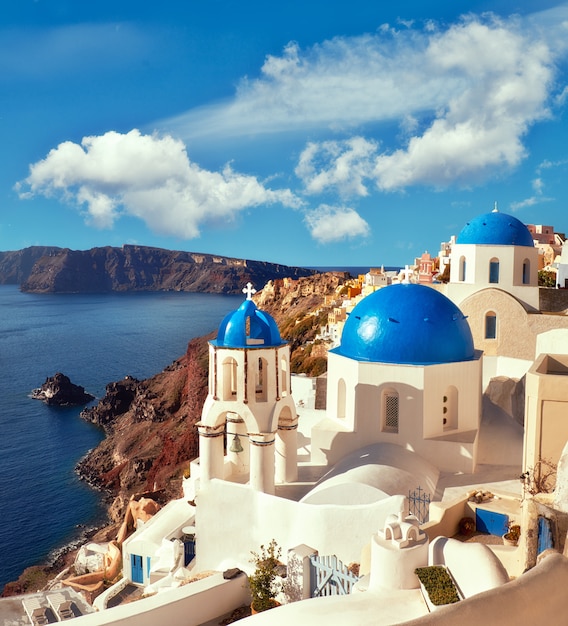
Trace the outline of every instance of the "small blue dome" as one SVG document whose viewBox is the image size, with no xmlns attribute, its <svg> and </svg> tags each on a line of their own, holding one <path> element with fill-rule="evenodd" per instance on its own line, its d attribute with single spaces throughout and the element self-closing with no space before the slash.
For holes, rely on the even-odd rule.
<svg viewBox="0 0 568 626">
<path fill-rule="evenodd" d="M 279 346 L 283 344 L 276 322 L 268 313 L 258 310 L 256 306 L 252 300 L 246 299 L 237 310 L 230 313 L 224 318 L 219 327 L 217 337 L 212 343 L 220 347 L 239 348 L 255 348 Z M 249 331 L 247 335 L 247 325 Z"/>
<path fill-rule="evenodd" d="M 457 237 L 457 244 L 464 244 L 509 245 L 534 247 L 533 237 L 527 227 L 515 217 L 495 211 L 481 215 L 468 222 Z"/>
<path fill-rule="evenodd" d="M 363 299 L 352 311 L 345 323 L 340 346 L 332 352 L 360 361 L 418 365 L 439 364 L 472 360 L 475 355 L 472 335 L 466 318 L 456 305 L 444 295 L 432 288 L 416 284 L 397 284 L 382 288 Z"/>
</svg>

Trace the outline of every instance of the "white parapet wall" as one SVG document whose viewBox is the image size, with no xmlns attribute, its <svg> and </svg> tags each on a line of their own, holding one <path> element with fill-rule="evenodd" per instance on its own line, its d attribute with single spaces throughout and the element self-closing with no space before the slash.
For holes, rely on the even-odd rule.
<svg viewBox="0 0 568 626">
<path fill-rule="evenodd" d="M 283 550 L 283 558 L 289 548 L 305 543 L 317 550 L 321 556 L 334 554 L 345 563 L 359 562 L 363 546 L 368 544 L 372 535 L 383 526 L 388 515 L 397 513 L 404 508 L 404 496 L 392 496 L 366 505 L 320 505 L 297 502 L 255 491 L 248 486 L 216 480 L 212 480 L 197 496 L 196 519 L 197 546 L 196 557 L 196 571 L 211 569 L 225 569 L 237 566 L 246 571 L 251 569 L 251 551 L 258 551 L 260 544 L 268 544 L 273 538 Z M 222 511 L 217 504 L 222 503 Z"/>
<path fill-rule="evenodd" d="M 225 580 L 222 573 L 218 572 L 208 577 L 174 589 L 169 590 L 141 600 L 77 618 L 72 622 L 78 626 L 148 626 L 182 624 L 186 626 L 199 626 L 229 613 L 237 607 L 251 603 L 246 575 L 241 574 L 230 580 Z"/>
</svg>

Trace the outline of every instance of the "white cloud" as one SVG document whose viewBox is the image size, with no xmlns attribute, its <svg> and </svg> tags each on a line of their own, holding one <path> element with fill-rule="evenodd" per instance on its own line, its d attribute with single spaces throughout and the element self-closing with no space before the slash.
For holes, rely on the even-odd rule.
<svg viewBox="0 0 568 626">
<path fill-rule="evenodd" d="M 539 195 L 543 193 L 544 185 L 542 178 L 538 177 L 532 181 L 532 186 L 535 192 L 535 193 L 540 194 Z"/>
<path fill-rule="evenodd" d="M 203 224 L 232 219 L 241 211 L 248 208 L 279 203 L 288 207 L 298 208 L 302 202 L 288 190 L 270 190 L 254 177 L 237 173 L 228 165 L 220 172 L 207 171 L 190 161 L 183 143 L 169 136 L 161 137 L 141 134 L 137 129 L 125 134 L 110 131 L 101 136 L 85 137 L 80 144 L 65 142 L 49 152 L 46 158 L 30 166 L 30 174 L 25 180 L 15 185 L 22 198 L 37 195 L 60 197 L 82 208 L 89 223 L 102 228 L 110 228 L 122 213 L 140 218 L 155 232 L 186 238 L 197 237 Z"/>
<path fill-rule="evenodd" d="M 268 55 L 258 78 L 241 80 L 233 100 L 193 110 L 163 124 L 184 138 L 211 138 L 297 131 L 341 132 L 374 132 L 374 142 L 380 141 L 382 154 L 359 155 L 334 139 L 308 145 L 302 154 L 297 171 L 309 194 L 333 187 L 343 194 L 365 195 L 371 182 L 384 192 L 414 185 L 444 187 L 455 183 L 467 186 L 518 166 L 527 154 L 523 139 L 533 124 L 549 116 L 555 88 L 555 62 L 566 53 L 566 26 L 546 14 L 502 20 L 490 15 L 465 17 L 460 22 L 444 29 L 430 21 L 421 29 L 409 22 L 401 31 L 384 24 L 375 33 L 352 37 L 338 37 L 304 49 L 292 41 L 280 56 Z M 392 142 L 380 136 L 382 122 L 397 122 L 402 132 Z"/>
<path fill-rule="evenodd" d="M 378 143 L 359 137 L 354 137 L 344 141 L 328 141 L 320 143 L 310 142 L 302 152 L 295 173 L 303 182 L 306 192 L 310 194 L 320 194 L 334 187 L 342 195 L 368 196 L 368 190 L 363 181 L 372 174 L 372 156 L 377 153 Z"/>
<path fill-rule="evenodd" d="M 548 115 L 547 100 L 553 77 L 551 52 L 542 41 L 533 41 L 510 23 L 506 25 L 498 21 L 486 23 L 471 19 L 432 37 L 426 51 L 427 65 L 442 73 L 461 76 L 463 83 L 462 91 L 448 99 L 446 107 L 423 133 L 411 138 L 407 146 L 381 156 L 377 159 L 375 171 L 376 182 L 380 189 L 389 190 L 416 184 L 443 186 L 456 182 L 465 184 L 489 176 L 503 168 L 517 166 L 525 155 L 522 138 L 532 123 Z"/>
<path fill-rule="evenodd" d="M 548 174 L 548 170 L 555 168 L 563 168 L 568 162 L 568 160 L 559 160 L 557 161 L 543 160 L 536 169 L 536 177 L 532 180 L 531 185 L 535 194 L 523 200 L 512 202 L 510 206 L 512 211 L 517 211 L 524 208 L 548 202 L 554 201 L 554 198 L 550 197 L 544 195 L 545 187 L 545 181 L 543 177 L 544 174 Z"/>
<path fill-rule="evenodd" d="M 512 202 L 510 205 L 511 211 L 515 212 L 521 209 L 543 203 L 550 202 L 554 200 L 553 198 L 547 197 L 538 194 L 517 202 Z"/>
<path fill-rule="evenodd" d="M 268 55 L 256 79 L 243 79 L 239 84 L 234 98 L 229 101 L 196 109 L 178 117 L 160 122 L 161 126 L 185 138 L 238 136 L 304 130 L 308 128 L 352 127 L 372 121 L 392 119 L 418 111 L 435 109 L 445 104 L 449 95 L 459 90 L 460 80 L 437 76 L 422 65 L 422 58 L 428 40 L 413 31 L 391 32 L 349 38 L 338 37 L 303 50 L 294 42 L 288 44 L 280 56 Z"/>
<path fill-rule="evenodd" d="M 312 237 L 317 241 L 324 244 L 337 242 L 349 239 L 361 239 L 366 237 L 370 234 L 370 229 L 368 224 L 354 209 L 346 207 L 335 207 L 323 204 L 316 209 L 305 214 L 305 221 Z"/>
</svg>

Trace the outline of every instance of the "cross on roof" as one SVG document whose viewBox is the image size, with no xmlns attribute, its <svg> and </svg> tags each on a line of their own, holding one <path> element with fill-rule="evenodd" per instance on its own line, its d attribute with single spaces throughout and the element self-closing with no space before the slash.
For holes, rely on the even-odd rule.
<svg viewBox="0 0 568 626">
<path fill-rule="evenodd" d="M 409 267 L 410 266 L 406 265 L 404 270 L 401 271 L 403 278 L 402 283 L 405 284 L 409 284 L 410 282 L 410 277 L 412 276 L 413 272 Z"/>
<path fill-rule="evenodd" d="M 251 282 L 248 282 L 244 288 L 242 290 L 243 293 L 246 294 L 246 300 L 252 300 L 252 294 L 253 296 L 256 292 Z"/>
</svg>

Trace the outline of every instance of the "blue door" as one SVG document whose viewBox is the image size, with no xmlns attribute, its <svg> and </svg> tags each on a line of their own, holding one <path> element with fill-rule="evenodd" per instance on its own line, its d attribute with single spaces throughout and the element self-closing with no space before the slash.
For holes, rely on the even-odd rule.
<svg viewBox="0 0 568 626">
<path fill-rule="evenodd" d="M 537 554 L 539 554 L 547 549 L 553 548 L 554 544 L 550 521 L 549 519 L 541 516 L 539 516 L 538 521 L 538 547 Z"/>
<path fill-rule="evenodd" d="M 184 541 L 184 566 L 186 566 L 192 561 L 196 554 L 195 547 L 195 539 L 188 539 Z"/>
<path fill-rule="evenodd" d="M 501 536 L 508 531 L 508 526 L 509 518 L 507 515 L 483 509 L 477 508 L 476 513 L 476 530 L 479 532 L 483 532 L 494 535 Z"/>
<path fill-rule="evenodd" d="M 131 554 L 131 579 L 133 583 L 143 584 L 144 580 L 143 565 L 143 560 L 142 556 Z"/>
</svg>

